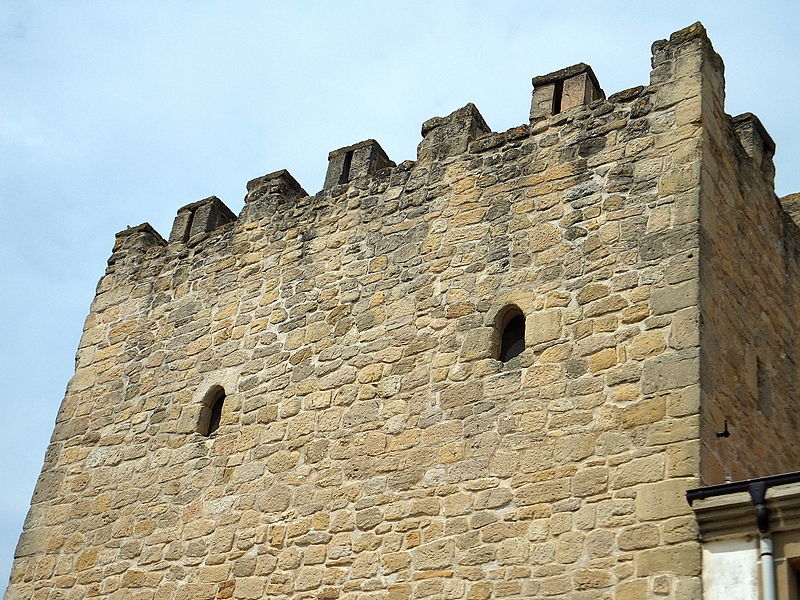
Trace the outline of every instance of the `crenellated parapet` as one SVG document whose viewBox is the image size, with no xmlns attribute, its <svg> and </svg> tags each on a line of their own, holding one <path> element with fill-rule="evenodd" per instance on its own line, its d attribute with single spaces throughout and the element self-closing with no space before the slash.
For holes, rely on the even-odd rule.
<svg viewBox="0 0 800 600">
<path fill-rule="evenodd" d="M 381 192 L 402 182 L 403 192 L 410 192 L 406 180 L 417 186 L 431 178 L 430 171 L 436 171 L 459 157 L 501 151 L 508 144 L 519 146 L 524 143 L 526 152 L 539 152 L 557 136 L 570 135 L 570 142 L 563 151 L 563 159 L 588 159 L 611 143 L 651 135 L 648 114 L 660 107 L 667 107 L 679 100 L 674 91 L 681 77 L 691 75 L 692 62 L 681 48 L 696 44 L 718 75 L 711 88 L 721 85 L 723 66 L 700 25 L 696 24 L 653 44 L 651 84 L 617 92 L 607 98 L 589 64 L 581 63 L 533 78 L 530 122 L 503 132 L 493 132 L 473 103 L 442 117 L 433 117 L 423 123 L 416 159 L 398 164 L 391 160 L 377 141 L 372 139 L 334 150 L 328 155 L 328 166 L 322 190 L 311 197 L 287 170 L 280 170 L 248 181 L 243 212 L 238 217 L 218 198 L 212 197 L 184 206 L 178 211 L 168 243 L 196 247 L 224 225 L 238 222 L 242 224 L 263 218 L 284 219 L 296 209 L 303 211 L 338 198 L 354 185 Z M 774 179 L 773 155 L 776 146 L 756 116 L 746 113 L 734 118 L 726 117 L 733 135 L 731 143 L 740 145 L 742 158 L 770 184 Z M 629 172 L 632 167 L 620 165 L 615 172 Z M 700 122 L 699 108 L 691 108 L 696 114 L 691 119 Z"/>
</svg>

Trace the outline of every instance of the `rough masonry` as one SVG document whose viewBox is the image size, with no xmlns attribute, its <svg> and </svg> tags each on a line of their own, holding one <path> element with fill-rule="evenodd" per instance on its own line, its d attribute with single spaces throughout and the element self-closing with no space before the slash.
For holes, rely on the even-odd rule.
<svg viewBox="0 0 800 600">
<path fill-rule="evenodd" d="M 94 300 L 18 550 L 5 600 L 118 600 L 303 599 L 354 600 L 566 598 L 579 600 L 700 599 L 701 560 L 697 524 L 683 493 L 687 488 L 797 469 L 800 452 L 794 391 L 798 388 L 796 306 L 800 305 L 799 230 L 773 191 L 773 142 L 754 115 L 726 116 L 722 63 L 699 23 L 653 44 L 651 82 L 606 97 L 590 67 L 582 64 L 535 79 L 529 124 L 493 133 L 472 104 L 424 123 L 416 161 L 392 162 L 374 139 L 333 151 L 323 191 L 310 197 L 286 170 L 250 181 L 244 208 L 237 217 L 215 196 L 180 209 L 168 242 L 146 224 L 120 232 Z M 523 353 L 499 361 L 502 330 L 518 314 L 525 316 Z M 222 406 L 219 429 L 209 432 L 213 406 Z"/>
</svg>

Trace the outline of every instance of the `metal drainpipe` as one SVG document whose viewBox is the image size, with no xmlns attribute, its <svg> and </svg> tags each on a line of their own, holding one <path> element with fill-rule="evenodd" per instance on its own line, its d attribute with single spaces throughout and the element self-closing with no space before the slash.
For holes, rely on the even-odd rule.
<svg viewBox="0 0 800 600">
<path fill-rule="evenodd" d="M 775 576 L 773 556 L 773 546 L 771 538 L 768 533 L 760 535 L 760 552 L 763 600 L 776 600 L 776 593 Z"/>
<path fill-rule="evenodd" d="M 764 481 L 750 483 L 748 490 L 756 510 L 756 519 L 759 531 L 759 544 L 761 572 L 762 596 L 763 600 L 776 600 L 776 589 L 772 539 L 770 535 L 769 518 L 769 513 L 765 497 L 767 485 Z"/>
</svg>

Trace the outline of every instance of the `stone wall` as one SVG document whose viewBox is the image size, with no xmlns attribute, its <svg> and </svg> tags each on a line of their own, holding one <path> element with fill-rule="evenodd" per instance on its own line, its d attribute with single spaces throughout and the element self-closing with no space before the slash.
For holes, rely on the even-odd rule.
<svg viewBox="0 0 800 600">
<path fill-rule="evenodd" d="M 120 233 L 87 322 L 70 382 L 20 543 L 6 599 L 78 599 L 342 598 L 347 600 L 433 598 L 699 598 L 700 553 L 696 525 L 682 492 L 700 484 L 700 310 L 712 313 L 700 282 L 704 269 L 717 273 L 713 258 L 701 268 L 700 207 L 706 219 L 719 197 L 699 185 L 719 175 L 701 168 L 701 160 L 726 119 L 709 124 L 704 96 L 721 85 L 721 63 L 699 23 L 654 45 L 652 82 L 605 98 L 586 64 L 536 79 L 530 125 L 492 133 L 473 105 L 425 123 L 417 160 L 394 164 L 372 139 L 331 153 L 325 190 L 311 197 L 283 170 L 250 182 L 244 210 L 235 220 L 216 197 L 181 209 L 169 244 L 146 224 Z M 526 350 L 505 363 L 498 360 L 499 330 L 510 308 L 526 316 Z M 222 387 L 226 395 L 220 428 L 209 437 L 200 433 L 210 394 Z M 704 220 L 704 244 L 716 243 Z M 722 332 L 710 319 L 703 332 Z"/>
<path fill-rule="evenodd" d="M 800 231 L 773 191 L 775 144 L 754 115 L 746 114 L 731 118 L 723 112 L 724 89 L 720 64 L 703 97 L 703 166 L 701 184 L 701 229 L 700 312 L 702 324 L 702 483 L 714 484 L 794 471 L 800 467 L 800 445 L 798 441 L 798 386 L 800 382 L 797 310 L 800 305 Z M 790 195 L 785 208 L 795 208 Z"/>
</svg>

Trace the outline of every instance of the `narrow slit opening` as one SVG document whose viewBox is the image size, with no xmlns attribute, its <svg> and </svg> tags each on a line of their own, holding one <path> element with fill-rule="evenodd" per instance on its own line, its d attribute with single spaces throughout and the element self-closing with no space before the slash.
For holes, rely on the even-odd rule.
<svg viewBox="0 0 800 600">
<path fill-rule="evenodd" d="M 188 211 L 189 215 L 187 220 L 185 229 L 184 229 L 181 241 L 184 243 L 188 242 L 191 236 L 192 226 L 193 226 L 196 212 L 196 208 L 193 208 Z"/>
<path fill-rule="evenodd" d="M 561 111 L 563 92 L 563 80 L 555 82 L 554 86 L 553 105 L 553 114 L 559 114 Z"/>
<path fill-rule="evenodd" d="M 341 173 L 339 179 L 339 184 L 347 183 L 349 180 L 349 175 L 351 167 L 353 155 L 354 151 L 351 150 L 346 153 L 344 159 Z"/>
</svg>

